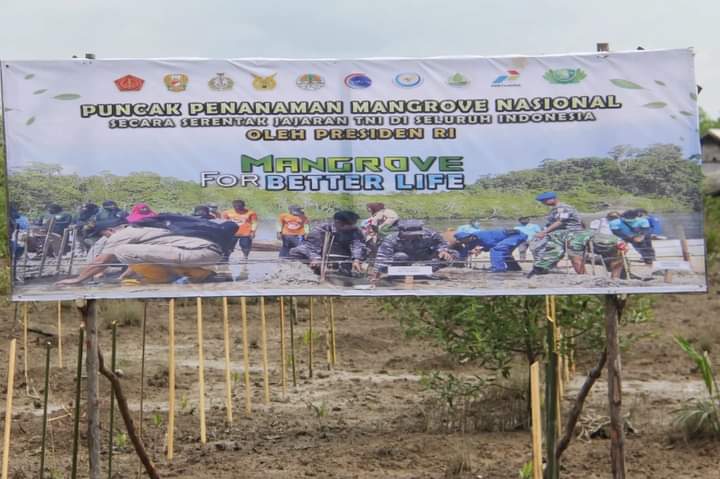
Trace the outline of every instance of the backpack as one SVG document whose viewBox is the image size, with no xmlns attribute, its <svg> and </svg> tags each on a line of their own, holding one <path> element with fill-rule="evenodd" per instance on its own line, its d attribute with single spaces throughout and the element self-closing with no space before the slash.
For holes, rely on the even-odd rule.
<svg viewBox="0 0 720 479">
<path fill-rule="evenodd" d="M 236 239 L 234 235 L 238 228 L 237 224 L 231 221 L 220 223 L 214 223 L 200 218 L 171 214 L 160 214 L 153 217 L 147 217 L 135 223 L 131 226 L 150 227 L 166 229 L 174 235 L 200 238 L 217 244 L 225 254 L 234 248 Z"/>
</svg>

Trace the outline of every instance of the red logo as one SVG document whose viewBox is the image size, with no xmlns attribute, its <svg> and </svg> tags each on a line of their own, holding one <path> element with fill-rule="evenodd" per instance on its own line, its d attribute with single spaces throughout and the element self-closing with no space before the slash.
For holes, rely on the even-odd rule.
<svg viewBox="0 0 720 479">
<path fill-rule="evenodd" d="M 114 81 L 119 91 L 140 91 L 144 83 L 144 80 L 135 76 L 129 74 Z"/>
</svg>

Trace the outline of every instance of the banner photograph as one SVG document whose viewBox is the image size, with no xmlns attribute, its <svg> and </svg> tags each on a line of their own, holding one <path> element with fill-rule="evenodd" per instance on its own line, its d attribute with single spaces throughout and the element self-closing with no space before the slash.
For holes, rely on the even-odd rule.
<svg viewBox="0 0 720 479">
<path fill-rule="evenodd" d="M 58 61 L 10 61 L 1 63 L 14 300 L 274 295 L 527 295 L 706 291 L 698 114 L 692 50 L 667 50 L 537 56 L 287 60 L 283 59 L 77 59 Z"/>
</svg>

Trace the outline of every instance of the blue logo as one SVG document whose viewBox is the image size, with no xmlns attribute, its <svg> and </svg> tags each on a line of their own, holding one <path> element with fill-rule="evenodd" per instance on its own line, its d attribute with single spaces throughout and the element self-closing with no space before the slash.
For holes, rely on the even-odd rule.
<svg viewBox="0 0 720 479">
<path fill-rule="evenodd" d="M 373 81 L 366 75 L 362 73 L 352 73 L 344 78 L 344 82 L 347 87 L 354 89 L 364 89 L 370 87 Z"/>
<path fill-rule="evenodd" d="M 422 84 L 423 78 L 419 74 L 410 72 L 402 73 L 395 76 L 394 83 L 398 86 L 402 88 L 413 88 L 417 87 Z"/>
</svg>

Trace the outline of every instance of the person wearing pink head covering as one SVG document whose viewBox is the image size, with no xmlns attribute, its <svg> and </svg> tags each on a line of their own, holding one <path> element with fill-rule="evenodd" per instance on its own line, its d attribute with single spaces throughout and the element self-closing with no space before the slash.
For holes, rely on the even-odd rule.
<svg viewBox="0 0 720 479">
<path fill-rule="evenodd" d="M 127 219 L 128 223 L 134 223 L 146 218 L 157 216 L 157 213 L 152 210 L 147 204 L 143 203 L 139 203 L 134 205 L 131 212 L 126 219 Z"/>
</svg>

